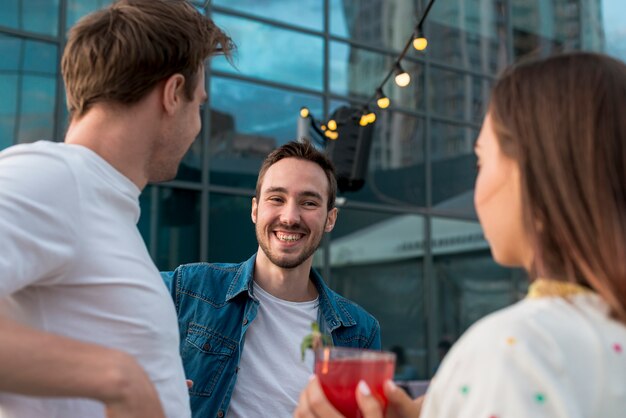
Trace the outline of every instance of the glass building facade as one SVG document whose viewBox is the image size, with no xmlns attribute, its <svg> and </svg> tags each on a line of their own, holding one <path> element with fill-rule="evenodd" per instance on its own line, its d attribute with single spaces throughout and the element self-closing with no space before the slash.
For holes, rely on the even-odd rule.
<svg viewBox="0 0 626 418">
<path fill-rule="evenodd" d="M 315 264 L 333 288 L 372 312 L 381 322 L 384 348 L 401 347 L 416 373 L 409 378 L 428 379 L 438 363 L 438 341 L 453 341 L 478 318 L 523 298 L 527 285 L 523 272 L 499 267 L 493 261 L 472 207 L 475 160 L 472 147 L 480 127 L 492 84 L 499 71 L 522 56 L 578 49 L 603 51 L 626 60 L 626 4 L 620 0 L 437 0 L 424 26 L 430 44 L 424 53 L 410 49 L 402 64 L 412 77 L 411 85 L 402 89 L 389 82 L 383 88 L 393 103 L 389 109 L 378 111 L 365 186 L 357 192 L 342 193 L 340 213 L 336 227 L 315 255 Z M 318 119 L 325 119 L 340 106 L 361 105 L 372 96 L 406 42 L 428 2 L 424 0 L 215 0 L 197 5 L 229 33 L 238 46 L 234 68 L 222 57 L 215 58 L 207 68 L 208 105 L 203 110 L 203 130 L 182 162 L 176 181 L 147 187 L 141 196 L 142 215 L 139 226 L 158 268 L 165 270 L 186 262 L 203 261 L 235 262 L 247 259 L 257 248 L 250 211 L 257 171 L 265 155 L 275 147 L 296 138 L 299 108 L 306 105 Z M 14 144 L 44 139 L 61 141 L 67 125 L 67 115 L 59 64 L 67 29 L 85 14 L 111 2 L 106 0 L 3 0 L 0 9 L 0 150 Z"/>
</svg>

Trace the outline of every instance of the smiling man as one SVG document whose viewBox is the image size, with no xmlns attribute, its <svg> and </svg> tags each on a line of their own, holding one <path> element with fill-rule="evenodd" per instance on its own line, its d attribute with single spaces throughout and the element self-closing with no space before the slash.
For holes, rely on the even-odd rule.
<svg viewBox="0 0 626 418">
<path fill-rule="evenodd" d="M 290 142 L 270 153 L 261 166 L 252 205 L 251 217 L 255 227 L 259 250 L 249 260 L 238 264 L 187 264 L 162 275 L 172 294 L 179 318 L 182 357 L 187 378 L 194 382 L 190 391 L 193 417 L 256 417 L 260 416 L 291 417 L 300 394 L 312 372 L 312 358 L 310 352 L 302 362 L 300 347 L 301 340 L 311 332 L 311 323 L 317 321 L 323 333 L 331 335 L 334 345 L 380 349 L 380 328 L 377 320 L 360 307 L 329 289 L 321 277 L 312 267 L 313 254 L 319 246 L 324 233 L 332 231 L 339 211 L 335 208 L 336 184 L 333 165 L 327 157 L 308 142 Z"/>
</svg>

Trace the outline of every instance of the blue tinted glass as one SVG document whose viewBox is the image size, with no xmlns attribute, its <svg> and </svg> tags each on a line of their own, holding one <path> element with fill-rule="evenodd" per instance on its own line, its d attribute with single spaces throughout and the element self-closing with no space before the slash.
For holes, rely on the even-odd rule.
<svg viewBox="0 0 626 418">
<path fill-rule="evenodd" d="M 160 270 L 171 270 L 184 263 L 197 262 L 200 258 L 200 192 L 195 190 L 159 187 L 158 192 L 159 199 L 158 214 L 158 241 L 155 262 Z"/>
<path fill-rule="evenodd" d="M 352 0 L 330 0 L 330 30 L 333 35 L 346 38 L 364 44 L 386 49 L 392 51 L 401 51 L 413 31 L 416 22 L 415 18 L 422 9 L 416 6 L 420 2 L 407 0 L 399 1 L 374 1 Z"/>
<path fill-rule="evenodd" d="M 68 29 L 72 26 L 81 18 L 87 14 L 94 11 L 102 8 L 112 3 L 112 0 L 68 0 L 68 5 L 66 23 L 66 29 Z"/>
<path fill-rule="evenodd" d="M 218 70 L 309 89 L 322 90 L 323 86 L 323 38 L 282 29 L 269 25 L 245 19 L 237 18 L 221 14 L 215 14 L 214 18 L 217 24 L 226 30 L 238 47 L 235 59 L 236 70 L 224 59 L 219 57 L 212 60 L 212 69 Z"/>
<path fill-rule="evenodd" d="M 431 125 L 431 146 L 432 194 L 432 200 L 435 208 L 465 216 L 475 216 L 473 201 L 473 191 L 476 174 L 476 158 L 473 151 L 473 146 L 479 132 L 473 128 L 433 121 Z"/>
<path fill-rule="evenodd" d="M 20 58 L 22 55 L 22 48 L 24 41 L 14 37 L 8 36 L 0 35 L 0 71 L 8 70 L 11 71 L 17 71 L 20 66 Z"/>
<path fill-rule="evenodd" d="M 493 81 L 488 78 L 474 76 L 468 73 L 452 71 L 433 66 L 430 72 L 430 93 L 429 100 L 432 108 L 438 115 L 470 122 L 481 123 L 483 117 Z"/>
<path fill-rule="evenodd" d="M 598 12 L 602 18 L 602 27 L 598 29 L 596 24 L 593 31 L 583 31 L 583 47 L 587 49 L 600 50 L 604 50 L 608 53 L 622 60 L 626 61 L 626 3 L 622 0 L 604 0 L 600 10 L 600 6 L 594 6 L 590 16 L 585 16 L 585 18 L 591 20 L 598 17 Z M 598 32 L 602 33 L 603 28 L 605 40 L 604 46 L 596 40 L 599 36 Z"/>
<path fill-rule="evenodd" d="M 486 73 L 495 74 L 507 65 L 507 22 L 504 2 L 497 0 L 465 0 L 462 5 L 458 2 L 436 2 L 433 6 L 427 20 L 425 31 L 429 44 L 425 53 L 435 59 L 464 68 L 469 68 Z"/>
<path fill-rule="evenodd" d="M 16 75 L 0 73 L 0 149 L 3 149 L 13 144 L 15 131 L 16 113 L 18 94 L 17 90 L 18 80 L 18 76 Z"/>
<path fill-rule="evenodd" d="M 359 134 L 359 140 L 348 143 L 343 147 L 339 145 L 340 141 L 349 140 L 340 134 L 335 146 L 329 148 L 338 173 L 343 172 L 354 172 L 355 183 L 359 179 L 363 180 L 363 186 L 359 190 L 342 192 L 341 195 L 350 200 L 380 204 L 425 206 L 425 188 L 426 182 L 424 161 L 425 157 L 424 120 L 400 111 L 374 109 L 376 119 L 373 128 L 369 153 L 360 156 L 356 150 L 367 148 L 366 129 Z M 334 100 L 331 111 L 346 104 Z"/>
<path fill-rule="evenodd" d="M 223 7 L 273 20 L 284 22 L 292 25 L 301 26 L 310 29 L 319 30 L 323 30 L 323 0 L 300 0 L 296 1 L 282 0 L 271 0 L 267 1 L 249 0 L 213 0 L 211 4 L 217 6 Z"/>
<path fill-rule="evenodd" d="M 396 56 L 385 55 L 360 48 L 341 42 L 331 42 L 330 49 L 330 85 L 332 93 L 348 96 L 353 99 L 362 100 L 369 100 L 375 95 L 376 89 L 384 79 L 396 60 Z M 411 75 L 411 83 L 402 89 L 395 84 L 393 75 L 383 87 L 383 93 L 391 99 L 391 105 L 405 107 L 413 110 L 423 108 L 423 82 L 422 65 L 416 62 L 404 60 L 402 64 L 403 69 Z"/>
<path fill-rule="evenodd" d="M 209 196 L 209 249 L 208 262 L 239 262 L 247 260 L 258 248 L 254 226 L 250 219 L 251 203 L 251 196 L 231 196 L 212 192 Z M 236 239 L 225 239 L 225 237 L 236 237 Z"/>
<path fill-rule="evenodd" d="M 56 80 L 52 77 L 28 76 L 22 76 L 21 104 L 19 118 L 18 143 L 30 142 L 42 139 L 52 139 L 53 129 L 55 92 L 56 90 Z"/>
<path fill-rule="evenodd" d="M 219 77 L 212 77 L 210 86 L 211 102 L 211 181 L 221 184 L 238 185 L 245 187 L 254 187 L 257 172 L 263 158 L 276 147 L 286 142 L 296 139 L 299 110 L 302 106 L 309 107 L 314 115 L 319 118 L 322 113 L 322 101 L 320 97 L 292 92 Z"/>
<path fill-rule="evenodd" d="M 19 27 L 29 31 L 50 35 L 57 35 L 58 31 L 59 11 L 59 0 L 22 0 L 20 22 Z"/>
<path fill-rule="evenodd" d="M 21 0 L 2 0 L 2 7 L 0 7 L 0 25 L 15 28 L 19 28 L 18 19 L 18 9 L 19 11 L 18 2 Z"/>
<path fill-rule="evenodd" d="M 24 71 L 43 73 L 53 75 L 57 73 L 57 49 L 56 45 L 33 41 L 26 41 L 24 51 Z"/>
</svg>

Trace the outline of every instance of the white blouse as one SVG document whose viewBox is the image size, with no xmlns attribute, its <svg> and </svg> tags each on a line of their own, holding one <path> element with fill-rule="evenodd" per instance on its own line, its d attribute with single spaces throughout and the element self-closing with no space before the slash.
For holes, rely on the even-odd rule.
<svg viewBox="0 0 626 418">
<path fill-rule="evenodd" d="M 520 417 L 587 418 L 626 418 L 626 325 L 610 318 L 608 306 L 599 296 L 591 292 L 581 291 L 562 296 L 534 291 L 553 281 L 537 280 L 531 287 L 529 297 L 510 307 L 490 315 L 476 323 L 461 337 L 448 354 L 428 390 L 420 418 L 516 418 Z"/>
</svg>

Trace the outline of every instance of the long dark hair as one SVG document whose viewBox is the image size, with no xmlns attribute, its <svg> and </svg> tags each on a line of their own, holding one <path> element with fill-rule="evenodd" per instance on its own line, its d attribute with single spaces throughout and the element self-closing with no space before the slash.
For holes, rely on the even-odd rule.
<svg viewBox="0 0 626 418">
<path fill-rule="evenodd" d="M 534 246 L 534 261 L 530 278 L 539 276 L 575 282 L 593 289 L 607 301 L 615 317 L 626 323 L 626 67 L 623 62 L 600 54 L 577 52 L 522 63 L 507 70 L 495 85 L 490 106 L 494 130 L 504 153 L 518 161 L 521 174 L 522 200 L 525 225 Z"/>
</svg>

